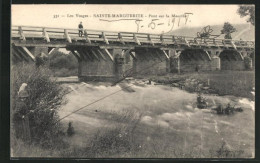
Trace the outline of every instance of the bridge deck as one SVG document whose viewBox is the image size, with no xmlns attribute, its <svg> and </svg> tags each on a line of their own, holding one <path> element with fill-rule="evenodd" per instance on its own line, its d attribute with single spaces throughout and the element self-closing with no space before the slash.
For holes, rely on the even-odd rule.
<svg viewBox="0 0 260 163">
<path fill-rule="evenodd" d="M 32 46 L 36 44 L 40 44 L 43 46 L 64 47 L 76 45 L 79 46 L 106 46 L 115 45 L 123 47 L 149 46 L 152 47 L 175 47 L 196 48 L 200 47 L 209 48 L 215 48 L 250 49 L 254 49 L 255 45 L 254 41 L 231 40 L 225 39 L 217 39 L 211 38 L 203 39 L 192 37 L 180 36 L 161 34 L 138 33 L 128 32 L 113 32 L 109 31 L 87 30 L 83 30 L 83 36 L 79 37 L 78 33 L 78 29 L 72 29 L 52 28 L 42 27 L 20 26 L 12 26 L 12 42 L 19 45 Z"/>
</svg>

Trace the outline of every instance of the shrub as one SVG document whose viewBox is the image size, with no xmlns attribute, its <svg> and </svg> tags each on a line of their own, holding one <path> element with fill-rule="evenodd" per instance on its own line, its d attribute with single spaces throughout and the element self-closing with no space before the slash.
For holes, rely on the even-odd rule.
<svg viewBox="0 0 260 163">
<path fill-rule="evenodd" d="M 62 77 L 73 76 L 77 75 L 78 69 L 78 61 L 73 54 L 69 53 L 70 54 L 66 54 L 60 51 L 55 51 L 50 54 L 49 59 L 50 64 L 49 65 L 50 69 L 54 72 L 54 76 Z"/>
<path fill-rule="evenodd" d="M 58 51 L 56 51 L 49 56 L 50 62 L 50 68 L 53 69 L 58 69 L 65 68 L 70 70 L 75 69 L 77 69 L 78 66 L 78 62 L 74 55 L 70 53 L 69 54 L 65 54 L 65 53 Z"/>
<path fill-rule="evenodd" d="M 110 127 L 105 129 L 99 130 L 94 135 L 90 140 L 90 144 L 87 145 L 86 152 L 89 157 L 114 157 L 132 154 L 133 153 L 138 152 L 139 148 L 138 147 L 139 145 L 135 137 L 137 126 L 139 125 L 142 115 L 143 114 L 139 114 L 135 111 L 125 109 L 121 111 L 116 115 L 114 115 L 111 119 L 115 120 L 115 127 Z"/>
<path fill-rule="evenodd" d="M 248 70 L 252 69 L 252 59 L 249 57 L 245 57 L 244 60 L 246 70 Z"/>
<path fill-rule="evenodd" d="M 217 114 L 224 115 L 230 115 L 235 113 L 233 112 L 243 112 L 243 109 L 241 107 L 235 108 L 235 107 L 230 105 L 230 103 L 228 103 L 227 106 L 223 107 L 225 106 L 219 105 L 215 108 L 212 110 L 215 110 Z"/>
<path fill-rule="evenodd" d="M 238 150 L 231 150 L 230 148 L 224 140 L 221 145 L 221 147 L 220 147 L 216 150 L 211 151 L 211 157 L 220 158 L 242 158 L 244 153 L 244 151 L 242 149 Z"/>
<path fill-rule="evenodd" d="M 25 142 L 20 139 L 16 139 L 13 135 L 10 135 L 12 141 L 10 141 L 11 145 L 11 157 L 40 157 L 42 158 L 47 156 L 50 157 L 50 156 L 55 157 L 59 157 L 59 150 L 55 149 L 53 150 L 41 148 L 42 147 L 36 144 L 37 143 L 33 144 L 29 144 Z"/>
<path fill-rule="evenodd" d="M 36 68 L 35 65 L 29 64 L 26 65 L 21 64 L 13 65 L 11 71 L 11 104 L 12 112 L 11 110 L 12 121 L 17 138 L 22 137 L 19 133 L 19 126 L 22 120 L 21 115 L 28 116 L 30 133 L 31 137 L 31 141 L 39 144 L 46 147 L 50 147 L 56 144 L 63 144 L 60 138 L 63 134 L 60 129 L 60 123 L 56 121 L 58 121 L 59 117 L 57 111 L 61 105 L 65 103 L 64 95 L 66 94 L 66 91 L 59 85 L 55 81 L 50 79 L 51 73 L 49 69 L 45 67 Z M 22 83 L 27 83 L 29 95 L 28 100 L 24 101 L 25 107 L 16 110 L 19 99 L 17 93 Z"/>
<path fill-rule="evenodd" d="M 107 156 L 127 152 L 131 150 L 131 138 L 128 134 L 127 132 L 127 128 L 124 128 L 120 126 L 117 126 L 117 127 L 110 129 L 97 132 L 93 138 L 89 149 L 92 149 L 89 151 L 92 151 L 95 156 L 102 156 L 106 155 L 106 152 L 109 155 Z"/>
</svg>

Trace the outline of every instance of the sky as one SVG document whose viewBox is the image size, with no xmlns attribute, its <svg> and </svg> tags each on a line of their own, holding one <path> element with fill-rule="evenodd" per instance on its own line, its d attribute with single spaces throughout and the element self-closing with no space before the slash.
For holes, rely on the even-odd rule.
<svg viewBox="0 0 260 163">
<path fill-rule="evenodd" d="M 36 5 L 12 5 L 11 9 L 12 13 L 12 25 L 35 26 L 66 28 L 77 28 L 80 21 L 81 21 L 85 29 L 112 31 L 140 32 L 149 33 L 166 33 L 172 30 L 184 27 L 191 27 L 213 25 L 220 25 L 225 23 L 223 22 L 229 22 L 232 24 L 246 24 L 246 18 L 241 18 L 236 12 L 238 8 L 238 5 L 90 5 L 86 4 L 76 5 L 45 5 L 38 4 Z M 115 17 L 105 17 L 111 15 L 115 14 Z M 131 13 L 136 17 L 128 17 Z M 185 13 L 190 13 L 185 16 L 184 18 Z M 77 17 L 77 14 L 81 16 L 83 17 Z M 128 15 L 122 15 L 127 13 Z M 107 15 L 100 15 L 105 14 Z"/>
</svg>

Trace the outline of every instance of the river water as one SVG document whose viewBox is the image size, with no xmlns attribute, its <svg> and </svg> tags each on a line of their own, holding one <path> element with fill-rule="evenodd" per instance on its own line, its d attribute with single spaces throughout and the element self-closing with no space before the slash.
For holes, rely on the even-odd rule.
<svg viewBox="0 0 260 163">
<path fill-rule="evenodd" d="M 100 128 L 104 127 L 108 127 L 114 124 L 110 118 L 111 113 L 118 113 L 124 109 L 134 110 L 142 114 L 141 124 L 147 127 L 139 134 L 147 136 L 147 140 L 150 140 L 149 130 L 159 126 L 166 131 L 170 135 L 175 133 L 175 138 L 171 140 L 174 145 L 186 148 L 202 149 L 205 151 L 209 151 L 213 149 L 218 149 L 221 145 L 223 141 L 229 149 L 233 151 L 243 150 L 244 157 L 254 157 L 255 133 L 255 113 L 254 102 L 244 98 L 229 96 L 203 95 L 211 106 L 220 104 L 225 105 L 229 103 L 243 108 L 243 112 L 237 112 L 233 115 L 218 115 L 209 109 L 200 109 L 196 108 L 196 100 L 197 94 L 187 92 L 178 88 L 162 85 L 157 85 L 153 83 L 148 86 L 147 81 L 134 79 L 111 87 L 109 83 L 84 83 L 86 82 L 62 84 L 72 91 L 66 95 L 67 104 L 62 107 L 59 112 L 59 116 L 63 117 L 78 109 L 82 108 L 81 110 L 65 118 L 62 122 L 65 126 L 71 120 L 77 133 L 71 141 L 78 146 L 84 146 L 87 137 L 90 136 Z"/>
</svg>

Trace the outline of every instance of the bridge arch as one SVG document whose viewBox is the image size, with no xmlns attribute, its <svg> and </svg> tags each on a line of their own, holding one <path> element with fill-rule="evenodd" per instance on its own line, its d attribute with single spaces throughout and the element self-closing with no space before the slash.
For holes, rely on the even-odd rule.
<svg viewBox="0 0 260 163">
<path fill-rule="evenodd" d="M 220 52 L 219 57 L 220 57 L 222 61 L 227 61 L 225 60 L 232 61 L 242 61 L 243 59 L 243 57 L 241 53 L 240 54 L 237 50 L 229 49 L 225 49 L 227 50 L 222 50 L 224 51 Z"/>
<path fill-rule="evenodd" d="M 236 50 L 230 49 L 226 49 L 222 51 L 219 55 L 221 62 L 221 69 L 224 70 L 244 70 L 245 68 L 244 58 L 240 52 Z"/>
<path fill-rule="evenodd" d="M 210 54 L 206 51 L 202 49 L 186 49 L 181 52 L 179 57 L 180 65 L 180 71 L 182 72 L 186 72 L 201 71 L 199 70 L 206 71 L 211 70 L 211 58 Z"/>
</svg>

